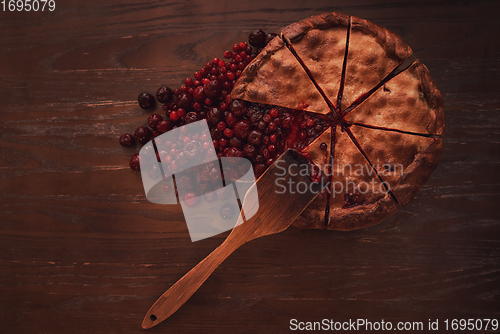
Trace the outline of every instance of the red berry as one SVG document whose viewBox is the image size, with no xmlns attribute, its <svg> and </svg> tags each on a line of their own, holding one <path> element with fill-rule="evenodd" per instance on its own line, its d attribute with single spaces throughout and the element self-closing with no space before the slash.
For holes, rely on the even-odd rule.
<svg viewBox="0 0 500 334">
<path fill-rule="evenodd" d="M 240 120 L 235 124 L 233 128 L 235 137 L 242 140 L 246 139 L 251 129 L 251 125 L 249 121 L 245 120 Z"/>
<path fill-rule="evenodd" d="M 166 103 L 173 97 L 174 93 L 171 88 L 164 86 L 160 86 L 162 87 L 159 87 L 156 93 L 156 99 L 161 103 Z"/>
<path fill-rule="evenodd" d="M 226 127 L 226 123 L 223 121 L 221 121 L 217 123 L 217 129 L 220 131 L 224 131 L 224 130 Z"/>
<path fill-rule="evenodd" d="M 230 138 L 233 136 L 233 130 L 229 128 L 225 128 L 223 132 L 223 133 L 225 137 Z"/>
<path fill-rule="evenodd" d="M 229 51 L 225 51 L 224 54 L 224 58 L 228 59 L 231 58 L 232 54 L 232 52 L 228 50 Z"/>
<path fill-rule="evenodd" d="M 252 32 L 249 36 L 249 41 L 250 45 L 251 45 L 258 48 L 263 48 L 267 43 L 267 37 L 266 33 L 262 30 L 261 29 L 257 29 Z"/>
<path fill-rule="evenodd" d="M 157 125 L 159 121 L 163 120 L 162 116 L 158 114 L 153 114 L 149 116 L 148 120 L 148 124 L 153 130 Z"/>
<path fill-rule="evenodd" d="M 239 52 L 240 50 L 240 45 L 238 44 L 234 44 L 232 48 L 233 51 L 235 52 Z"/>
<path fill-rule="evenodd" d="M 140 165 L 139 154 L 135 153 L 130 160 L 129 165 L 130 168 L 134 171 L 140 171 Z"/>
<path fill-rule="evenodd" d="M 121 145 L 125 147 L 131 147 L 133 144 L 134 146 L 135 141 L 132 135 L 130 134 L 124 134 L 120 137 L 119 141 L 120 145 Z"/>
<path fill-rule="evenodd" d="M 186 78 L 184 81 L 185 85 L 188 87 L 194 86 L 193 85 L 194 83 L 192 78 Z"/>
<path fill-rule="evenodd" d="M 169 115 L 169 118 L 174 121 L 176 121 L 180 118 L 179 117 L 176 111 L 171 111 Z"/>
<path fill-rule="evenodd" d="M 181 108 L 178 108 L 176 111 L 178 117 L 180 118 L 184 117 L 186 113 L 185 109 Z"/>
<path fill-rule="evenodd" d="M 226 147 L 228 143 L 228 140 L 225 138 L 221 138 L 219 141 L 219 146 L 222 147 Z"/>
<path fill-rule="evenodd" d="M 279 114 L 279 112 L 276 108 L 272 108 L 269 110 L 269 114 L 272 116 L 270 117 L 277 118 Z"/>
<path fill-rule="evenodd" d="M 193 192 L 189 192 L 185 194 L 183 198 L 184 204 L 188 206 L 189 207 L 193 207 L 197 205 L 200 201 L 200 198 Z"/>
<path fill-rule="evenodd" d="M 205 95 L 203 86 L 199 86 L 194 89 L 193 94 L 194 99 L 199 102 L 204 101 L 204 100 L 206 97 Z"/>
<path fill-rule="evenodd" d="M 144 145 L 145 144 L 151 139 L 152 135 L 152 133 L 150 129 L 144 126 L 141 126 L 137 128 L 134 133 L 134 138 L 140 143 Z"/>
<path fill-rule="evenodd" d="M 144 109 L 149 109 L 154 107 L 155 103 L 155 97 L 149 93 L 145 92 L 140 94 L 139 93 L 138 100 L 139 106 Z"/>
</svg>

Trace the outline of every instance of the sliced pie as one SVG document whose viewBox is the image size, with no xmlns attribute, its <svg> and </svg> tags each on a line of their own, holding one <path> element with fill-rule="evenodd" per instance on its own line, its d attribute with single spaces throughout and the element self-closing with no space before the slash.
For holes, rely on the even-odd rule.
<svg viewBox="0 0 500 334">
<path fill-rule="evenodd" d="M 442 140 L 438 137 L 444 133 L 444 122 L 442 98 L 426 68 L 412 56 L 412 51 L 397 35 L 366 20 L 337 13 L 327 13 L 300 21 L 283 29 L 280 37 L 275 38 L 243 72 L 230 96 L 234 99 L 241 99 L 250 104 L 262 103 L 315 113 L 312 117 L 320 121 L 324 130 L 303 152 L 323 172 L 323 180 L 328 183 L 326 189 L 303 213 L 295 224 L 300 227 L 351 230 L 376 224 L 397 211 L 400 206 L 408 204 L 436 167 L 442 150 Z M 291 77 L 296 77 L 300 85 L 285 84 Z M 297 75 L 290 75 L 291 66 L 281 66 L 292 63 Z M 297 62 L 289 59 L 291 54 Z"/>
</svg>

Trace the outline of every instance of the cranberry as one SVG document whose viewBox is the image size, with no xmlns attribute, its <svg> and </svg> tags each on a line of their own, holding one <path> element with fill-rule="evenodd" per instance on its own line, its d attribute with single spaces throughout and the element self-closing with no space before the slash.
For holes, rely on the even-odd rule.
<svg viewBox="0 0 500 334">
<path fill-rule="evenodd" d="M 269 123 L 272 119 L 271 115 L 267 114 L 266 113 L 263 117 L 263 121 L 267 123 Z"/>
<path fill-rule="evenodd" d="M 124 134 L 120 137 L 119 141 L 120 145 L 124 146 L 125 147 L 130 147 L 134 145 L 135 143 L 135 141 L 132 135 L 130 134 Z"/>
<path fill-rule="evenodd" d="M 255 47 L 260 48 L 264 47 L 266 45 L 267 41 L 267 35 L 264 31 L 260 29 L 255 29 L 257 30 L 252 31 L 249 36 L 249 44 Z"/>
<path fill-rule="evenodd" d="M 306 132 L 302 131 L 300 131 L 299 134 L 299 140 L 303 141 L 304 140 L 308 137 L 307 136 Z"/>
<path fill-rule="evenodd" d="M 177 102 L 178 106 L 184 108 L 189 109 L 187 108 L 191 107 L 194 101 L 193 102 L 193 97 L 192 95 L 187 93 L 182 93 L 184 94 L 181 94 Z"/>
<path fill-rule="evenodd" d="M 189 207 L 193 207 L 197 205 L 198 204 L 200 200 L 194 192 L 188 192 L 184 195 L 183 199 L 184 203 Z"/>
<path fill-rule="evenodd" d="M 232 52 L 228 50 L 229 51 L 225 51 L 223 55 L 224 57 L 224 58 L 228 59 L 231 58 Z"/>
<path fill-rule="evenodd" d="M 256 156 L 257 150 L 255 148 L 252 144 L 247 143 L 243 148 L 243 150 L 246 156 L 250 158 L 252 158 Z"/>
<path fill-rule="evenodd" d="M 194 112 L 190 112 L 186 114 L 185 120 L 186 124 L 192 123 L 198 121 L 198 115 Z"/>
<path fill-rule="evenodd" d="M 241 117 L 246 111 L 246 109 L 244 103 L 240 100 L 233 100 L 230 105 L 230 109 L 233 114 L 238 117 Z"/>
<path fill-rule="evenodd" d="M 231 137 L 233 138 L 230 138 L 229 142 L 229 146 L 234 147 L 241 148 L 243 146 L 243 142 L 239 139 L 235 137 Z"/>
<path fill-rule="evenodd" d="M 203 86 L 199 86 L 195 88 L 193 92 L 193 96 L 196 101 L 200 102 L 204 101 L 206 97 L 204 92 L 204 88 Z"/>
<path fill-rule="evenodd" d="M 199 72 L 195 72 L 194 75 L 193 75 L 196 80 L 197 81 L 203 80 L 202 79 L 203 77 L 201 73 Z M 196 83 L 195 84 L 196 86 Z"/>
<path fill-rule="evenodd" d="M 179 117 L 176 111 L 171 111 L 169 114 L 169 118 L 174 121 L 176 121 L 180 118 Z"/>
<path fill-rule="evenodd" d="M 135 171 L 140 171 L 140 165 L 139 154 L 135 153 L 130 160 L 129 165 L 130 168 Z"/>
<path fill-rule="evenodd" d="M 249 132 L 247 139 L 249 143 L 255 146 L 259 146 L 261 140 L 262 134 L 260 131 L 256 130 L 253 130 Z"/>
<path fill-rule="evenodd" d="M 313 127 L 315 123 L 314 124 L 314 120 L 310 118 L 311 119 L 307 119 L 306 123 L 307 127 Z"/>
<path fill-rule="evenodd" d="M 226 123 L 228 127 L 233 127 L 238 120 L 231 112 L 228 112 L 226 116 Z"/>
<path fill-rule="evenodd" d="M 166 86 L 162 86 L 160 87 L 159 87 L 156 93 L 156 99 L 161 103 L 166 103 L 170 100 L 171 100 L 174 94 L 174 93 L 171 88 L 170 88 Z"/>
<path fill-rule="evenodd" d="M 216 107 L 214 107 L 210 109 L 207 114 L 207 119 L 210 124 L 215 125 L 220 121 L 222 115 L 221 110 Z M 225 125 L 224 123 L 224 127 L 225 129 Z M 223 130 L 222 128 L 221 132 Z"/>
<path fill-rule="evenodd" d="M 271 131 L 275 131 L 277 128 L 277 127 L 276 123 L 272 122 L 271 121 L 268 125 L 268 129 Z"/>
<path fill-rule="evenodd" d="M 155 97 L 149 93 L 145 92 L 140 94 L 139 94 L 138 98 L 139 106 L 144 109 L 149 109 L 154 107 L 155 103 Z"/>
<path fill-rule="evenodd" d="M 226 127 L 226 123 L 223 121 L 221 121 L 217 123 L 217 130 L 221 131 L 225 131 L 224 130 Z"/>
<path fill-rule="evenodd" d="M 240 50 L 240 45 L 238 44 L 234 44 L 232 48 L 233 51 L 235 52 L 239 52 Z"/>
<path fill-rule="evenodd" d="M 244 157 L 245 155 L 241 149 L 234 147 L 230 147 L 225 154 L 228 157 Z"/>
<path fill-rule="evenodd" d="M 251 127 L 251 125 L 249 121 L 245 120 L 240 120 L 235 124 L 233 128 L 235 137 L 242 140 L 246 139 L 250 131 Z"/>
<path fill-rule="evenodd" d="M 157 125 L 159 121 L 163 120 L 162 116 L 158 114 L 153 114 L 149 116 L 148 120 L 148 124 L 153 130 Z"/>
<path fill-rule="evenodd" d="M 164 133 L 172 129 L 173 127 L 173 122 L 170 120 L 163 120 L 159 122 L 158 123 L 156 126 L 157 131 L 161 133 Z"/>
<path fill-rule="evenodd" d="M 179 118 L 183 118 L 185 116 L 186 112 L 183 108 L 178 108 L 176 111 L 177 114 Z"/>
<path fill-rule="evenodd" d="M 255 174 L 257 177 L 261 175 L 266 169 L 267 168 L 265 164 L 260 163 L 255 165 L 254 170 Z"/>
<path fill-rule="evenodd" d="M 221 93 L 222 87 L 221 83 L 217 80 L 214 80 L 204 85 L 204 92 L 206 96 L 210 98 L 214 98 L 218 97 Z"/>
<path fill-rule="evenodd" d="M 229 138 L 233 137 L 233 130 L 229 128 L 225 128 L 223 132 L 225 137 Z"/>
<path fill-rule="evenodd" d="M 221 138 L 219 141 L 219 146 L 222 147 L 226 147 L 228 144 L 228 140 L 225 138 Z"/>
<path fill-rule="evenodd" d="M 134 138 L 140 143 L 144 145 L 145 144 L 151 139 L 152 135 L 152 133 L 150 129 L 144 126 L 141 126 L 137 128 L 134 133 Z"/>
<path fill-rule="evenodd" d="M 250 122 L 253 123 L 258 123 L 262 118 L 262 113 L 258 110 L 252 110 L 249 115 Z"/>
<path fill-rule="evenodd" d="M 320 144 L 320 148 L 322 151 L 326 151 L 327 149 L 327 144 L 323 142 Z"/>
<path fill-rule="evenodd" d="M 228 204 L 223 205 L 220 209 L 220 216 L 224 219 L 231 219 L 236 216 L 237 211 L 234 207 L 234 206 L 228 203 Z"/>
</svg>

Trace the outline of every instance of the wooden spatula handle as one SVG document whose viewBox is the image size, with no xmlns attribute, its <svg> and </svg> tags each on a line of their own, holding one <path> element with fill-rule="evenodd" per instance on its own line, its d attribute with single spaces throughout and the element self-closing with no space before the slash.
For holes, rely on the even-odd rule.
<svg viewBox="0 0 500 334">
<path fill-rule="evenodd" d="M 232 233 L 224 242 L 165 292 L 155 303 L 149 310 L 144 319 L 142 324 L 142 328 L 147 329 L 156 325 L 169 317 L 183 305 L 198 289 L 219 265 L 233 252 L 240 246 L 250 240 L 237 237 L 231 237 Z"/>
</svg>

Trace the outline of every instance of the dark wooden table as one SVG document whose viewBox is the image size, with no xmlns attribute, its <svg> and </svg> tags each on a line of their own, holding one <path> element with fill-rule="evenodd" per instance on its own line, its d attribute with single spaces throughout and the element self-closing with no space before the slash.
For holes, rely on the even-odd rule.
<svg viewBox="0 0 500 334">
<path fill-rule="evenodd" d="M 158 296 L 221 243 L 228 233 L 191 244 L 180 207 L 150 204 L 144 197 L 140 176 L 128 169 L 128 159 L 136 150 L 119 147 L 117 137 L 143 123 L 148 115 L 137 106 L 136 97 L 141 90 L 152 91 L 164 83 L 175 87 L 206 62 L 245 38 L 256 27 L 270 32 L 311 15 L 333 10 L 365 18 L 399 33 L 430 70 L 445 98 L 447 129 L 441 163 L 412 204 L 378 226 L 349 233 L 293 229 L 248 243 L 227 259 L 190 300 L 168 320 L 149 331 L 153 333 L 289 332 L 290 319 L 306 321 L 366 319 L 373 322 L 422 321 L 427 329 L 429 320 L 439 319 L 440 332 L 444 332 L 445 320 L 500 318 L 500 175 L 500 86 L 499 3 L 495 1 L 313 1 L 188 1 L 184 2 L 101 0 L 56 0 L 55 12 L 0 12 L 0 22 L 0 333 L 139 333 L 143 316 Z"/>
</svg>

